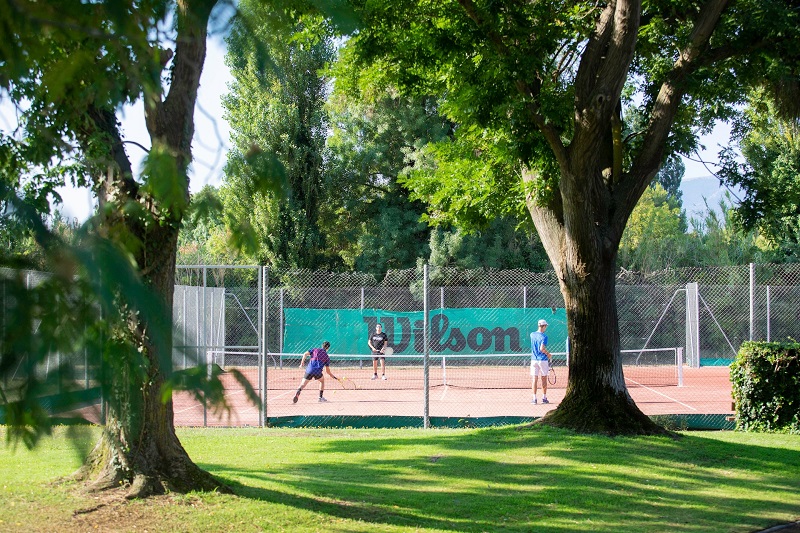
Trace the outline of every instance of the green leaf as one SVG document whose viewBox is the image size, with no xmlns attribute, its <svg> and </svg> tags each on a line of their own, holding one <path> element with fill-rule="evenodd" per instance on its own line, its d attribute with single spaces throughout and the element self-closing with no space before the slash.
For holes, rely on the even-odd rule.
<svg viewBox="0 0 800 533">
<path fill-rule="evenodd" d="M 145 180 L 143 191 L 147 193 L 156 201 L 160 208 L 173 213 L 180 217 L 186 208 L 188 199 L 188 182 L 185 174 L 178 167 L 176 157 L 157 142 L 144 160 L 142 174 Z"/>
</svg>

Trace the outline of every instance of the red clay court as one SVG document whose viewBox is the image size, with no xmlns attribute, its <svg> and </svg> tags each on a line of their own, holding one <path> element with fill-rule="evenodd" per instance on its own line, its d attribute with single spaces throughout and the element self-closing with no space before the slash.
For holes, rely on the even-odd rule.
<svg viewBox="0 0 800 533">
<path fill-rule="evenodd" d="M 424 409 L 423 371 L 418 367 L 387 367 L 387 380 L 372 380 L 372 367 L 335 368 L 333 374 L 351 379 L 358 388 L 354 390 L 346 390 L 339 382 L 326 377 L 325 404 L 318 401 L 319 382 L 313 381 L 307 385 L 296 404 L 291 401 L 304 373 L 297 366 L 279 368 L 268 367 L 267 372 L 266 417 L 270 419 L 286 417 L 351 417 L 355 416 L 422 417 Z M 526 367 L 448 367 L 444 376 L 441 368 L 432 367 L 429 374 L 429 416 L 457 418 L 508 417 L 539 417 L 557 406 L 564 396 L 568 377 L 566 367 L 557 367 L 557 384 L 547 386 L 550 404 L 531 404 L 531 379 Z M 641 410 L 648 415 L 731 415 L 731 386 L 728 367 L 713 366 L 697 368 L 683 367 L 682 386 L 677 385 L 674 377 L 675 367 L 658 367 L 628 368 L 624 369 L 630 394 Z M 204 414 L 202 405 L 185 392 L 174 396 L 175 424 L 179 426 L 259 426 L 259 407 L 248 402 L 240 385 L 231 377 L 224 375 L 230 412 Z M 243 369 L 258 390 L 258 369 Z"/>
</svg>

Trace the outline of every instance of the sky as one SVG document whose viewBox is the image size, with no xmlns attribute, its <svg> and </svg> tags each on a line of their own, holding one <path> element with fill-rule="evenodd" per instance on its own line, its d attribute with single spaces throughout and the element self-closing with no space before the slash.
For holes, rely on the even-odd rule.
<svg viewBox="0 0 800 533">
<path fill-rule="evenodd" d="M 191 191 L 196 192 L 206 185 L 218 186 L 222 183 L 223 169 L 230 143 L 230 127 L 225 119 L 221 100 L 232 80 L 229 68 L 224 64 L 225 44 L 222 35 L 215 35 L 210 38 L 205 65 L 201 76 L 195 120 L 195 133 L 192 147 L 195 160 L 191 168 L 190 183 Z M 67 217 L 76 219 L 81 222 L 87 219 L 95 206 L 90 190 L 67 186 L 57 189 L 64 202 L 59 208 Z M 141 102 L 125 108 L 119 113 L 125 138 L 149 148 L 150 142 L 144 122 L 143 106 Z M 700 142 L 703 147 L 698 153 L 700 159 L 710 162 L 716 161 L 720 147 L 728 142 L 730 127 L 722 122 L 711 134 L 701 137 Z M 707 168 L 700 162 L 684 158 L 685 168 L 684 182 L 708 178 L 714 169 L 713 163 Z M 138 169 L 145 155 L 144 151 L 133 144 L 127 144 L 127 151 L 134 169 Z M 7 127 L 7 123 L 0 123 L 0 127 Z"/>
<path fill-rule="evenodd" d="M 221 35 L 211 36 L 207 52 L 206 62 L 201 77 L 195 119 L 195 133 L 192 145 L 194 162 L 191 168 L 190 185 L 192 193 L 198 191 L 207 184 L 216 186 L 221 185 L 229 142 L 230 127 L 223 117 L 222 97 L 228 90 L 228 85 L 232 78 L 228 67 L 224 64 L 225 44 Z M 94 208 L 94 201 L 91 192 L 87 189 L 65 186 L 57 190 L 64 203 L 58 208 L 69 218 L 74 218 L 81 222 L 86 220 Z M 145 125 L 143 105 L 140 100 L 133 106 L 127 106 L 119 114 L 125 140 L 132 141 L 150 148 L 150 139 Z M 132 144 L 127 144 L 126 149 L 134 169 L 139 169 L 146 153 L 140 148 Z"/>
</svg>

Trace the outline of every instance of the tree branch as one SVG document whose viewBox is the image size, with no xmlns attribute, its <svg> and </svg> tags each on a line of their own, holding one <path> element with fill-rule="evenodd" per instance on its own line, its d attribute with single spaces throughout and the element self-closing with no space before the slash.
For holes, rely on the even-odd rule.
<svg viewBox="0 0 800 533">
<path fill-rule="evenodd" d="M 641 0 L 618 0 L 610 3 L 600 16 L 595 33 L 584 54 L 576 81 L 575 110 L 575 134 L 572 142 L 578 146 L 591 146 L 592 151 L 598 149 L 605 135 L 600 129 L 606 127 L 617 107 L 622 89 L 625 83 L 631 62 L 634 56 L 640 21 Z M 589 169 L 574 169 L 579 174 L 587 173 Z"/>
<path fill-rule="evenodd" d="M 560 133 L 545 118 L 541 113 L 538 99 L 541 89 L 541 84 L 538 80 L 533 84 L 519 78 L 515 83 L 515 88 L 527 101 L 525 106 L 533 122 L 544 136 L 560 165 L 565 165 L 567 160 L 565 148 L 561 140 Z M 457 0 L 467 15 L 475 24 L 478 29 L 482 31 L 498 54 L 504 57 L 510 57 L 509 49 L 502 37 L 481 14 L 472 0 Z"/>
<path fill-rule="evenodd" d="M 124 148 L 124 142 L 120 133 L 115 113 L 111 110 L 101 109 L 91 105 L 87 110 L 87 115 L 91 122 L 92 130 L 85 130 L 81 131 L 83 138 L 79 140 L 87 147 L 90 138 L 99 133 L 103 135 L 109 141 L 112 159 L 118 171 L 109 174 L 107 180 L 114 181 L 113 185 L 121 191 L 129 198 L 133 199 L 138 195 L 139 187 L 133 176 L 132 166 Z"/>
<path fill-rule="evenodd" d="M 602 12 L 596 24 L 595 29 L 590 37 L 581 59 L 575 81 L 575 94 L 576 101 L 586 100 L 587 95 L 591 93 L 594 86 L 594 81 L 602 62 L 602 58 L 614 27 L 612 23 L 617 1 L 611 0 Z"/>
<path fill-rule="evenodd" d="M 670 132 L 685 91 L 685 81 L 697 68 L 703 65 L 708 43 L 722 15 L 728 4 L 728 0 L 708 0 L 703 6 L 696 20 L 687 45 L 682 50 L 672 69 L 667 75 L 656 98 L 642 144 L 643 148 L 634 161 L 624 187 L 618 190 L 618 199 L 622 206 L 617 215 L 616 226 L 620 232 L 624 225 L 623 214 L 631 211 L 659 168 L 668 136 Z"/>
<path fill-rule="evenodd" d="M 191 142 L 194 132 L 194 110 L 200 78 L 205 60 L 207 44 L 207 27 L 211 12 L 218 0 L 179 0 L 177 4 L 178 36 L 174 53 L 169 92 L 161 103 L 159 95 L 151 95 L 145 106 L 146 120 L 150 134 L 154 144 L 159 140 L 175 151 L 179 168 L 186 169 L 191 161 Z"/>
</svg>

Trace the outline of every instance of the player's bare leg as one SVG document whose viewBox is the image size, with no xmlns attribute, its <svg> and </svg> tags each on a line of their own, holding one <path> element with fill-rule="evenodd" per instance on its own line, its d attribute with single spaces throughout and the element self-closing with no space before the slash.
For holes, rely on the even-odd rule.
<svg viewBox="0 0 800 533">
<path fill-rule="evenodd" d="M 293 403 L 297 403 L 299 396 L 301 392 L 306 386 L 308 384 L 309 380 L 305 378 L 303 378 L 301 382 L 301 384 L 296 393 L 293 399 Z"/>
<path fill-rule="evenodd" d="M 319 391 L 319 402 L 327 402 L 323 395 L 325 386 L 325 379 L 323 375 L 319 380 L 320 384 Z"/>
<path fill-rule="evenodd" d="M 543 394 L 542 403 L 545 404 L 549 403 L 548 399 L 547 398 L 547 387 L 548 383 L 547 379 L 547 375 L 542 375 L 541 377 Z"/>
</svg>

